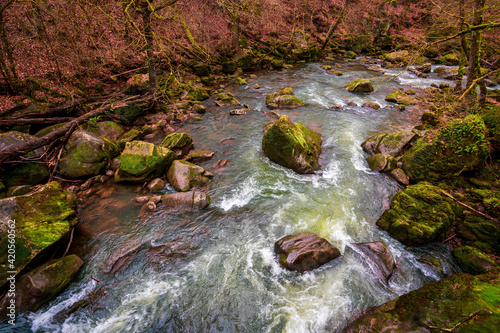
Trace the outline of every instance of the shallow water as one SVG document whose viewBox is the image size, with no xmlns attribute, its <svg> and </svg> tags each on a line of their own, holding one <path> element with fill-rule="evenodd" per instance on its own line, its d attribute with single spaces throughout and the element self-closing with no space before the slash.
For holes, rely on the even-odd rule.
<svg viewBox="0 0 500 333">
<path fill-rule="evenodd" d="M 236 97 L 254 109 L 244 116 L 228 116 L 229 108 L 216 107 L 212 98 L 205 103 L 208 109 L 203 121 L 185 125 L 182 129 L 192 135 L 196 149 L 210 149 L 216 152 L 214 160 L 200 164 L 209 169 L 214 162 L 223 158 L 230 160 L 232 165 L 216 175 L 210 186 L 211 204 L 208 209 L 197 213 L 178 215 L 159 211 L 149 215 L 139 213 L 140 207 L 133 204 L 136 186 L 122 186 L 108 197 L 105 208 L 89 205 L 81 221 L 93 230 L 93 238 L 89 240 L 85 266 L 77 278 L 63 294 L 39 311 L 19 320 L 16 331 L 59 332 L 337 332 L 355 310 L 380 304 L 440 278 L 427 266 L 416 260 L 425 254 L 439 258 L 447 275 L 457 270 L 446 247 L 437 243 L 407 251 L 403 245 L 375 226 L 376 220 L 388 206 L 392 197 L 400 188 L 393 180 L 382 174 L 369 172 L 360 144 L 373 134 L 412 128 L 419 117 L 411 112 L 385 108 L 377 111 L 360 107 L 364 102 L 373 101 L 387 107 L 384 97 L 402 84 L 421 87 L 428 86 L 438 79 L 420 79 L 406 74 L 373 94 L 352 94 L 341 88 L 356 77 L 372 78 L 379 75 L 356 63 L 344 65 L 342 78 L 323 71 L 318 63 L 310 63 L 291 70 L 260 75 L 249 85 L 231 88 Z M 269 161 L 261 151 L 262 125 L 271 120 L 266 114 L 265 95 L 283 86 L 290 86 L 305 103 L 305 107 L 280 112 L 320 133 L 323 138 L 322 171 L 315 175 L 298 175 Z M 325 238 L 341 250 L 343 256 L 311 272 L 300 274 L 283 270 L 276 262 L 273 251 L 274 242 L 284 236 L 306 231 L 313 232 Z M 375 277 L 369 263 L 349 244 L 384 240 L 399 266 L 388 283 Z M 125 246 L 138 249 L 126 268 L 115 276 L 105 273 L 106 261 L 111 253 Z M 90 306 L 62 319 L 54 315 L 102 286 L 108 293 L 98 306 Z M 150 256 L 150 248 L 166 244 L 169 254 L 161 258 Z M 262 87 L 258 90 L 249 89 L 255 82 Z M 359 106 L 346 106 L 352 101 Z M 104 285 L 87 276 L 103 281 Z"/>
</svg>

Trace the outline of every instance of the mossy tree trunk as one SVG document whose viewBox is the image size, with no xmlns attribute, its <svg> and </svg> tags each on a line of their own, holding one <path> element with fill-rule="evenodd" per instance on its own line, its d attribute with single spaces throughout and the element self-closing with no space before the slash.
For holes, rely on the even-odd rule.
<svg viewBox="0 0 500 333">
<path fill-rule="evenodd" d="M 332 23 L 326 37 L 322 47 L 321 50 L 322 53 L 331 38 L 337 27 L 343 18 L 345 11 L 350 0 L 345 0 L 344 4 L 335 22 Z"/>
<path fill-rule="evenodd" d="M 458 73 L 457 72 L 456 84 L 454 90 L 458 92 L 462 91 L 462 83 L 464 72 L 464 68 L 467 57 L 470 51 L 469 52 L 465 33 L 461 37 L 461 43 L 462 53 L 460 61 Z M 465 0 L 459 0 L 459 14 L 460 20 L 458 26 L 458 32 L 463 31 L 465 24 Z"/>
<path fill-rule="evenodd" d="M 471 32 L 471 38 L 469 58 L 469 63 L 467 75 L 467 82 L 466 87 L 469 88 L 474 82 L 480 73 L 480 62 L 481 40 L 481 30 L 475 30 Z M 481 25 L 483 20 L 484 14 L 485 4 L 486 0 L 476 0 L 475 3 L 473 21 L 473 26 L 477 26 Z M 471 90 L 471 95 L 474 95 L 475 93 L 474 89 Z"/>
</svg>

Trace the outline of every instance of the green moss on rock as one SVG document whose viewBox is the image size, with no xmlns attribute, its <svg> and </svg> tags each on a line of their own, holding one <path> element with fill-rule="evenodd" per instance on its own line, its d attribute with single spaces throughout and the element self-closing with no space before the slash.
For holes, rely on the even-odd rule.
<svg viewBox="0 0 500 333">
<path fill-rule="evenodd" d="M 385 99 L 386 101 L 404 105 L 411 105 L 413 102 L 413 98 L 410 96 L 399 90 L 397 90 L 388 94 Z"/>
<path fill-rule="evenodd" d="M 466 273 L 472 274 L 474 275 L 483 274 L 487 272 L 493 268 L 499 266 L 496 262 L 488 257 L 478 249 L 470 246 L 461 246 L 463 247 L 458 247 L 453 250 L 453 255 L 461 269 Z"/>
<path fill-rule="evenodd" d="M 49 177 L 49 172 L 48 168 L 45 164 L 39 163 L 22 163 L 18 164 L 5 164 L 3 167 L 3 171 L 2 178 L 6 186 L 6 187 L 10 187 L 24 185 L 35 185 L 45 182 Z"/>
<path fill-rule="evenodd" d="M 387 231 L 395 238 L 408 246 L 424 244 L 436 239 L 450 228 L 455 218 L 455 213 L 456 205 L 453 200 L 443 195 L 440 188 L 425 182 L 409 186 L 404 190 L 396 194 L 391 203 L 390 208 L 383 213 L 376 223 L 380 228 Z"/>
<path fill-rule="evenodd" d="M 157 146 L 153 144 L 142 141 L 133 141 L 127 143 L 124 150 L 120 156 L 120 166 L 115 175 L 115 182 L 142 182 L 149 181 L 165 173 L 173 162 L 177 157 L 175 153 L 169 149 Z"/>
<path fill-rule="evenodd" d="M 470 115 L 463 119 L 457 119 L 447 123 L 445 127 L 441 128 L 435 135 L 434 139 L 429 144 L 428 140 L 418 139 L 415 144 L 403 157 L 403 169 L 413 181 L 437 181 L 448 178 L 455 177 L 466 171 L 476 170 L 480 168 L 489 152 L 489 149 L 485 138 L 486 128 L 481 118 L 474 115 Z"/>
<path fill-rule="evenodd" d="M 262 147 L 265 154 L 271 161 L 293 170 L 298 173 L 312 174 L 319 166 L 318 158 L 321 153 L 321 147 L 322 141 L 319 134 L 308 129 L 300 122 L 294 124 L 287 115 L 282 115 L 279 120 L 266 123 L 265 128 L 265 132 L 262 141 Z"/>
<path fill-rule="evenodd" d="M 194 147 L 192 138 L 186 133 L 173 133 L 165 137 L 160 146 L 171 150 L 175 152 L 178 157 L 187 155 L 192 148 Z"/>
<path fill-rule="evenodd" d="M 7 248 L 8 240 L 7 235 L 8 221 L 15 221 L 16 235 L 16 254 L 15 269 L 19 272 L 38 256 L 48 251 L 51 246 L 58 242 L 68 234 L 72 227 L 76 225 L 77 221 L 74 208 L 74 198 L 67 192 L 63 191 L 57 182 L 50 183 L 38 186 L 35 190 L 25 195 L 0 200 L 0 265 L 8 265 Z M 1 270 L 0 275 L 0 288 L 5 284 L 6 270 Z"/>
<path fill-rule="evenodd" d="M 227 107 L 236 106 L 240 105 L 240 102 L 236 99 L 232 93 L 228 92 L 229 93 L 218 93 L 215 98 L 216 100 L 216 104 L 221 107 Z"/>
<path fill-rule="evenodd" d="M 373 92 L 374 90 L 371 80 L 365 79 L 363 79 L 359 78 L 361 79 L 356 79 L 351 82 L 345 86 L 346 90 L 352 92 L 362 92 L 366 93 Z"/>
<path fill-rule="evenodd" d="M 303 106 L 303 101 L 297 97 L 293 95 L 293 88 L 289 87 L 281 87 L 278 91 L 266 96 L 266 104 L 268 108 L 273 108 L 292 109 L 297 108 Z"/>
<path fill-rule="evenodd" d="M 460 61 L 460 56 L 454 53 L 449 53 L 439 59 L 442 64 L 447 65 L 454 66 L 459 65 Z"/>
</svg>

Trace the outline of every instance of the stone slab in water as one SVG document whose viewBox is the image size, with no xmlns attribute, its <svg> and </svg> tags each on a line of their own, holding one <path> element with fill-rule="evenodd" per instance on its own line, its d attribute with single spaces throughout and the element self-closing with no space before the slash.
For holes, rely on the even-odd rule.
<svg viewBox="0 0 500 333">
<path fill-rule="evenodd" d="M 358 250 L 364 255 L 369 263 L 370 267 L 377 276 L 386 281 L 392 276 L 395 266 L 395 262 L 394 258 L 392 254 L 384 242 L 380 242 L 376 241 L 378 242 L 360 243 L 351 245 Z"/>
<path fill-rule="evenodd" d="M 340 251 L 329 243 L 328 241 L 312 233 L 302 233 L 298 235 L 287 236 L 277 241 L 274 249 L 281 266 L 289 270 L 301 272 L 313 270 L 323 265 L 340 256 Z"/>
</svg>

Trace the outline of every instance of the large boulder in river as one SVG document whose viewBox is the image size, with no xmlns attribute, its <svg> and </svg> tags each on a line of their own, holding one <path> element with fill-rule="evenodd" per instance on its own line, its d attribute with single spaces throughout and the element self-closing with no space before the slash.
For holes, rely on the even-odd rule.
<svg viewBox="0 0 500 333">
<path fill-rule="evenodd" d="M 63 177 L 71 179 L 98 175 L 108 164 L 111 159 L 119 153 L 119 147 L 113 142 L 105 138 L 96 136 L 85 130 L 79 129 L 72 134 L 69 139 L 64 148 L 61 159 L 58 166 L 60 172 Z"/>
<path fill-rule="evenodd" d="M 500 308 L 498 304 L 498 296 L 500 292 L 500 268 L 487 274 L 476 276 L 460 273 L 427 285 L 379 306 L 367 309 L 353 316 L 349 321 L 351 323 L 341 332 L 348 333 L 364 332 L 369 333 L 392 332 L 494 332 L 498 327 L 500 320 Z"/>
<path fill-rule="evenodd" d="M 297 235 L 292 235 L 282 238 L 275 243 L 274 250 L 278 258 L 280 265 L 286 269 L 301 272 L 313 270 L 323 265 L 340 256 L 340 251 L 323 238 L 308 232 Z"/>
<path fill-rule="evenodd" d="M 186 133 L 173 133 L 165 137 L 165 138 L 160 145 L 160 147 L 168 148 L 176 153 L 179 158 L 184 156 L 188 154 L 190 150 L 194 147 L 192 138 Z"/>
<path fill-rule="evenodd" d="M 70 283 L 84 262 L 76 255 L 70 255 L 62 258 L 51 260 L 21 276 L 16 282 L 15 302 L 17 310 L 21 313 L 31 311 L 35 311 L 53 298 Z M 12 298 L 8 297 L 4 297 L 0 302 L 0 313 L 2 316 L 7 314 L 7 308 Z"/>
<path fill-rule="evenodd" d="M 195 211 L 203 209 L 207 207 L 210 202 L 210 198 L 208 194 L 204 192 L 200 191 L 189 191 L 187 192 L 181 192 L 163 195 L 161 197 L 162 209 L 171 212 L 184 212 Z"/>
<path fill-rule="evenodd" d="M 407 246 L 419 245 L 427 243 L 437 239 L 442 234 L 450 228 L 455 218 L 455 214 L 456 204 L 452 199 L 444 195 L 442 189 L 427 182 L 422 182 L 415 185 L 410 186 L 395 195 L 390 205 L 390 208 L 383 213 L 376 223 L 380 228 L 387 231 L 395 238 Z"/>
<path fill-rule="evenodd" d="M 264 135 L 262 141 L 262 147 L 265 154 L 270 160 L 278 164 L 291 169 L 300 174 L 314 174 L 316 170 L 320 168 L 318 160 L 322 150 L 321 149 L 322 140 L 319 134 L 306 128 L 301 122 L 293 123 L 287 115 L 282 115 L 279 120 L 266 123 L 264 127 Z"/>
<path fill-rule="evenodd" d="M 68 192 L 63 191 L 58 183 L 52 182 L 39 186 L 33 191 L 25 195 L 0 200 L 0 267 L 6 267 L 0 271 L 0 289 L 6 284 L 8 275 L 7 271 L 15 271 L 20 272 L 34 261 L 53 253 L 56 247 L 68 236 L 70 231 L 77 223 L 76 214 L 74 208 L 74 197 Z M 14 266 L 10 266 L 8 259 L 9 230 L 15 230 L 16 258 Z"/>
<path fill-rule="evenodd" d="M 294 109 L 303 106 L 303 101 L 297 97 L 293 95 L 293 88 L 289 87 L 283 87 L 278 91 L 266 96 L 266 104 L 268 108 Z"/>
<path fill-rule="evenodd" d="M 377 276 L 383 280 L 388 281 L 390 277 L 391 277 L 396 266 L 394 258 L 392 254 L 384 242 L 379 242 L 375 242 L 352 244 L 355 249 L 361 253 L 368 262 L 369 266 Z"/>
<path fill-rule="evenodd" d="M 120 156 L 120 165 L 115 175 L 115 182 L 119 182 L 123 181 L 130 182 L 136 182 L 140 183 L 151 180 L 165 173 L 177 157 L 175 153 L 168 149 L 154 145 L 154 144 L 142 141 L 130 141 L 132 142 L 127 142 L 124 150 Z"/>
<path fill-rule="evenodd" d="M 212 176 L 213 175 L 208 172 L 202 167 L 182 160 L 175 160 L 168 171 L 167 176 L 169 183 L 178 191 L 189 191 L 193 186 L 202 185 L 206 185 L 209 181 Z"/>
<path fill-rule="evenodd" d="M 409 143 L 413 140 L 416 135 L 414 132 L 408 131 L 400 131 L 391 133 L 375 135 L 376 136 L 371 137 L 362 143 L 363 150 L 369 154 L 385 154 L 390 155 L 395 157 L 399 155 Z"/>
<path fill-rule="evenodd" d="M 444 127 L 433 133 L 427 133 L 422 139 L 418 139 L 415 144 L 403 157 L 403 169 L 412 181 L 416 182 L 424 180 L 429 181 L 436 181 L 460 175 L 462 172 L 476 170 L 482 166 L 489 153 L 488 143 L 486 139 L 486 128 L 484 123 L 480 116 L 474 115 L 470 115 L 463 119 L 458 119 L 450 121 Z"/>
<path fill-rule="evenodd" d="M 350 92 L 362 92 L 366 93 L 373 92 L 374 90 L 371 80 L 367 79 L 363 79 L 359 78 L 354 80 L 345 86 L 346 90 Z"/>
</svg>

